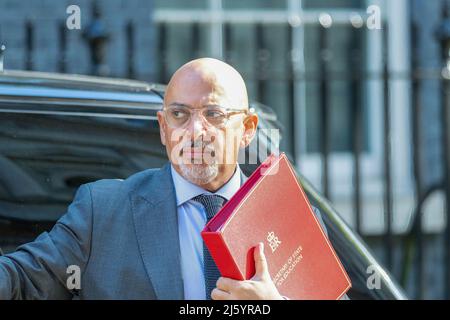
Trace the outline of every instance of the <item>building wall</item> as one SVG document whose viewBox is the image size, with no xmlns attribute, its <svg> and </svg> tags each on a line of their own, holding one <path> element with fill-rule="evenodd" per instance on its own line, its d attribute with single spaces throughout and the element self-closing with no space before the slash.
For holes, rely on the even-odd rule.
<svg viewBox="0 0 450 320">
<path fill-rule="evenodd" d="M 442 104 L 442 87 L 439 72 L 443 65 L 441 48 L 435 32 L 442 21 L 443 6 L 444 0 L 429 1 L 425 0 L 411 0 L 411 19 L 415 26 L 415 37 L 413 33 L 411 48 L 411 56 L 416 59 L 415 67 L 427 74 L 433 74 L 434 79 L 420 80 L 418 96 L 419 104 L 420 144 L 413 146 L 420 148 L 420 177 L 423 183 L 422 191 L 441 181 L 443 177 L 442 148 L 441 142 L 442 134 L 441 118 Z M 442 299 L 444 295 L 444 240 L 442 234 L 445 224 L 446 217 L 443 194 L 442 192 L 436 192 L 426 202 L 423 210 L 425 230 L 429 229 L 427 225 L 436 225 L 432 229 L 441 231 L 434 235 L 426 236 L 424 240 L 424 259 L 423 263 L 424 269 L 424 291 L 421 296 L 426 299 Z M 414 261 L 414 266 L 405 288 L 410 296 L 414 298 L 418 294 L 416 276 L 417 256 Z M 400 274 L 401 264 L 397 268 L 397 274 Z M 373 244 L 373 248 L 378 247 Z"/>
<path fill-rule="evenodd" d="M 442 129 L 441 128 L 441 84 L 439 80 L 426 80 L 421 82 L 420 93 L 420 112 L 419 116 L 422 132 L 420 148 L 422 149 L 421 166 L 422 173 L 421 177 L 424 182 L 425 186 L 429 186 L 439 181 L 442 176 L 442 150 L 440 143 Z M 416 46 L 417 44 L 417 67 L 431 70 L 439 70 L 442 66 L 442 56 L 441 49 L 435 35 L 436 29 L 439 25 L 442 19 L 442 10 L 443 0 L 430 1 L 422 0 L 414 0 L 412 3 L 412 18 L 417 27 Z"/>
<path fill-rule="evenodd" d="M 60 55 L 60 45 L 58 27 L 70 16 L 66 12 L 66 8 L 70 5 L 79 5 L 81 12 L 81 30 L 67 30 L 67 73 L 89 74 L 90 70 L 90 60 L 88 47 L 81 34 L 87 27 L 92 17 L 92 0 L 0 0 L 0 41 L 5 44 L 7 48 L 5 62 L 5 68 L 14 69 L 26 69 L 26 36 L 25 25 L 27 21 L 32 22 L 34 33 L 33 39 L 34 49 L 31 56 L 33 70 L 42 71 L 57 72 Z M 125 26 L 131 19 L 135 28 L 134 41 L 135 47 L 133 63 L 137 78 L 141 79 L 152 80 L 154 76 L 154 32 L 151 19 L 153 7 L 153 0 L 98 0 L 98 4 L 103 15 L 103 20 L 107 30 L 112 35 L 108 44 L 106 57 L 111 76 L 120 77 L 127 77 L 127 52 Z"/>
</svg>

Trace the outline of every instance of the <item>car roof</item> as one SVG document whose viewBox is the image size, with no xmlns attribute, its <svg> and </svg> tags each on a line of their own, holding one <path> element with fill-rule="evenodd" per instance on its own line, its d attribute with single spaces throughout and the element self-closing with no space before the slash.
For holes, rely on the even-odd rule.
<svg viewBox="0 0 450 320">
<path fill-rule="evenodd" d="M 25 98 L 34 101 L 54 99 L 67 101 L 86 102 L 92 104 L 97 104 L 102 101 L 107 102 L 116 102 L 137 105 L 162 104 L 166 86 L 161 84 L 147 82 L 127 79 L 90 76 L 75 74 L 65 74 L 31 71 L 5 70 L 0 72 L 0 98 L 22 99 Z M 282 125 L 277 121 L 277 117 L 274 111 L 270 108 L 260 103 L 250 101 L 251 106 L 255 108 L 261 118 L 275 124 L 276 127 L 282 129 Z"/>
<path fill-rule="evenodd" d="M 63 99 L 94 100 L 123 101 L 140 103 L 162 103 L 162 97 L 158 92 L 164 92 L 165 87 L 161 85 L 148 83 L 140 81 L 124 79 L 106 78 L 72 74 L 65 74 L 49 73 L 29 71 L 8 71 L 0 72 L 0 79 L 1 95 L 13 97 L 16 96 L 32 98 L 58 98 Z"/>
<path fill-rule="evenodd" d="M 0 73 L 0 84 L 28 84 L 38 86 L 45 86 L 59 88 L 65 88 L 91 90 L 110 90 L 128 92 L 148 92 L 155 88 L 164 89 L 165 86 L 161 85 L 142 81 L 118 78 L 99 77 L 93 76 L 74 74 L 65 74 L 44 72 L 12 70 L 6 70 Z"/>
</svg>

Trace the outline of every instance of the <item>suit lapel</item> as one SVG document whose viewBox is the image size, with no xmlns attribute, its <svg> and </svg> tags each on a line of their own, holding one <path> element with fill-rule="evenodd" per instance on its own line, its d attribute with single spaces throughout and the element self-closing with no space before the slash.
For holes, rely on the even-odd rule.
<svg viewBox="0 0 450 320">
<path fill-rule="evenodd" d="M 170 162 L 162 168 L 151 175 L 146 180 L 136 191 L 131 193 L 131 201 L 134 221 L 139 247 L 145 267 L 158 299 L 175 299 L 180 300 L 184 299 L 183 283 L 181 270 L 178 225 L 178 218 L 176 204 L 175 193 L 170 170 Z"/>
<path fill-rule="evenodd" d="M 180 300 L 184 299 L 184 291 L 181 267 L 181 262 L 178 225 L 178 218 L 175 192 L 171 175 L 170 166 L 168 162 L 164 167 L 150 175 L 140 187 L 131 193 L 131 201 L 133 216 L 139 248 L 147 273 L 150 279 L 158 299 L 168 300 L 173 299 Z M 248 179 L 241 170 L 241 186 Z"/>
</svg>

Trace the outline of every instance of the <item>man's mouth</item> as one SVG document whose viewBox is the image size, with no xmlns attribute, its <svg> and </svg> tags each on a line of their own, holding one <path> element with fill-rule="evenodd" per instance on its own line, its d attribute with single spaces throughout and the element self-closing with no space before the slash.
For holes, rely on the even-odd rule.
<svg viewBox="0 0 450 320">
<path fill-rule="evenodd" d="M 180 153 L 180 156 L 182 156 L 189 159 L 189 158 L 200 159 L 206 157 L 206 156 L 213 157 L 215 156 L 215 151 L 207 148 L 199 149 L 201 148 L 183 148 Z"/>
<path fill-rule="evenodd" d="M 193 150 L 187 149 L 189 150 L 183 150 L 182 153 L 184 156 L 189 157 L 201 157 L 205 154 L 204 153 L 203 151 L 199 151 Z"/>
</svg>

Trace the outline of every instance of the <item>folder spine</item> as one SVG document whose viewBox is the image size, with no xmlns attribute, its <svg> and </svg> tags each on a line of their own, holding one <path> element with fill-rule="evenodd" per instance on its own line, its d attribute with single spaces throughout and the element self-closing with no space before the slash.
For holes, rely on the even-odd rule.
<svg viewBox="0 0 450 320">
<path fill-rule="evenodd" d="M 215 232 L 209 232 L 205 231 L 201 233 L 202 237 L 210 252 L 213 259 L 221 273 L 223 277 L 232 278 L 238 280 L 245 280 L 245 279 L 233 257 L 230 252 L 227 245 L 223 239 L 222 234 Z"/>
</svg>

